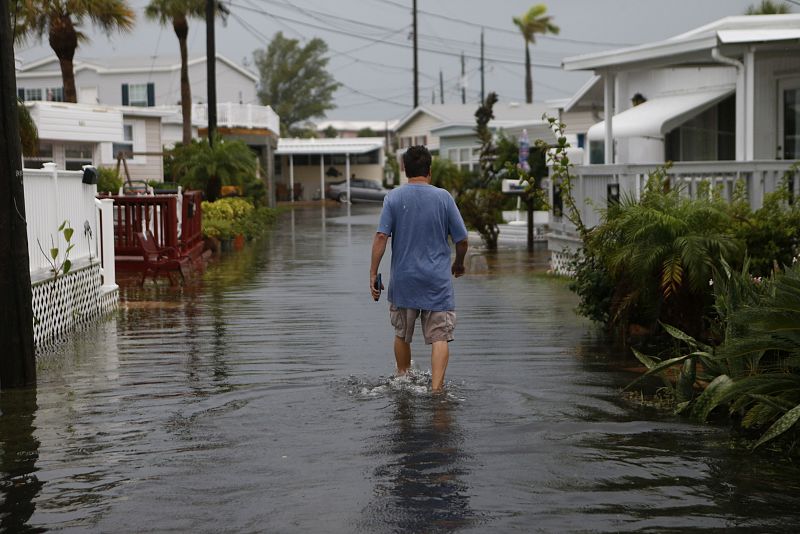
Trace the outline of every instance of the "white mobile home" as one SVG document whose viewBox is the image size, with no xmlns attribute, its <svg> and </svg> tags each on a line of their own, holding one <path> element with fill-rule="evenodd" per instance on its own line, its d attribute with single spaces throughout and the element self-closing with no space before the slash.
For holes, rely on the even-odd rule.
<svg viewBox="0 0 800 534">
<path fill-rule="evenodd" d="M 589 199 L 601 207 L 613 196 L 626 192 L 637 196 L 649 171 L 669 160 L 675 163 L 669 173 L 673 180 L 684 182 L 692 195 L 700 181 L 710 181 L 731 191 L 736 180 L 745 180 L 752 206 L 760 206 L 765 193 L 772 191 L 785 172 L 800 154 L 800 15 L 729 17 L 666 40 L 564 59 L 564 69 L 592 71 L 596 76 L 564 110 L 602 108 L 603 120 L 591 126 L 587 132 L 589 147 L 587 165 L 576 167 L 578 205 L 583 206 L 584 222 L 591 226 L 600 221 L 596 210 L 582 201 Z M 553 266 L 559 268 L 561 250 L 579 247 L 573 227 L 556 212 L 549 247 L 555 259 Z M 557 187 L 551 191 L 551 203 L 558 212 L 559 200 Z"/>
<path fill-rule="evenodd" d="M 37 126 L 40 140 L 39 149 L 36 154 L 24 154 L 24 167 L 34 169 L 41 169 L 44 163 L 53 162 L 60 170 L 81 170 L 84 165 L 105 166 L 112 167 L 117 165 L 117 155 L 121 152 L 126 153 L 126 161 L 132 180 L 163 181 L 163 157 L 156 155 L 162 151 L 161 120 L 168 113 L 163 110 L 148 108 L 120 107 L 63 103 L 59 102 L 30 102 L 26 103 Z"/>
</svg>

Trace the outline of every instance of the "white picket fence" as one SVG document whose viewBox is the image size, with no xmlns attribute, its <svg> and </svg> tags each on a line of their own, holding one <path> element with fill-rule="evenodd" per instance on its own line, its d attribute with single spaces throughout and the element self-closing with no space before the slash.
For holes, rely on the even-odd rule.
<svg viewBox="0 0 800 534">
<path fill-rule="evenodd" d="M 118 288 L 115 277 L 113 199 L 96 200 L 96 185 L 83 183 L 83 171 L 58 171 L 54 163 L 45 163 L 42 169 L 24 169 L 23 176 L 29 257 L 35 318 L 34 335 L 37 348 L 58 339 L 75 328 L 86 324 L 115 306 L 118 298 Z M 66 275 L 55 276 L 52 268 L 50 250 L 57 247 L 56 265 L 62 265 L 66 257 L 67 243 L 58 228 L 66 221 L 74 230 L 71 242 L 74 246 L 68 256 L 72 267 Z"/>
</svg>

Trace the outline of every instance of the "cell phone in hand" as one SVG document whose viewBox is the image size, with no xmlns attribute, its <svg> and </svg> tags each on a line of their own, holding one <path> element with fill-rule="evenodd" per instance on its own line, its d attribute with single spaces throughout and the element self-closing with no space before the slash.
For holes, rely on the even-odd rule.
<svg viewBox="0 0 800 534">
<path fill-rule="evenodd" d="M 382 280 L 381 275 L 382 274 L 378 273 L 375 280 L 374 287 L 379 293 L 378 297 L 374 299 L 377 303 L 378 299 L 379 301 L 382 284 Z"/>
</svg>

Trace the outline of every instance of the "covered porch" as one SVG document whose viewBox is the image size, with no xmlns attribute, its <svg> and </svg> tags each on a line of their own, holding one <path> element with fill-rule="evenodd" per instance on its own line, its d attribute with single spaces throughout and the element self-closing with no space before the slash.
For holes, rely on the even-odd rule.
<svg viewBox="0 0 800 534">
<path fill-rule="evenodd" d="M 590 104 L 603 110 L 603 119 L 588 130 L 588 164 L 661 163 L 668 161 L 716 161 L 793 160 L 800 157 L 800 15 L 728 17 L 666 40 L 638 46 L 567 58 L 562 62 L 565 70 L 590 71 L 597 75 L 593 83 L 603 91 L 584 91 L 583 99 L 603 99 Z M 575 100 L 573 107 L 588 103 Z"/>
</svg>

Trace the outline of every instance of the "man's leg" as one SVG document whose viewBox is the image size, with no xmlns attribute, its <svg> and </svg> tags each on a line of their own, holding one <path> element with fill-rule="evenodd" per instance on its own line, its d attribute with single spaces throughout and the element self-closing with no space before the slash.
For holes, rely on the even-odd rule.
<svg viewBox="0 0 800 534">
<path fill-rule="evenodd" d="M 411 363 L 411 347 L 410 343 L 406 343 L 402 337 L 395 336 L 394 341 L 394 351 L 396 360 L 397 372 L 398 377 L 406 374 L 410 367 Z"/>
<path fill-rule="evenodd" d="M 448 341 L 434 341 L 432 344 L 432 355 L 431 359 L 432 373 L 432 389 L 434 392 L 438 392 L 442 390 L 444 379 L 449 357 Z"/>
</svg>

